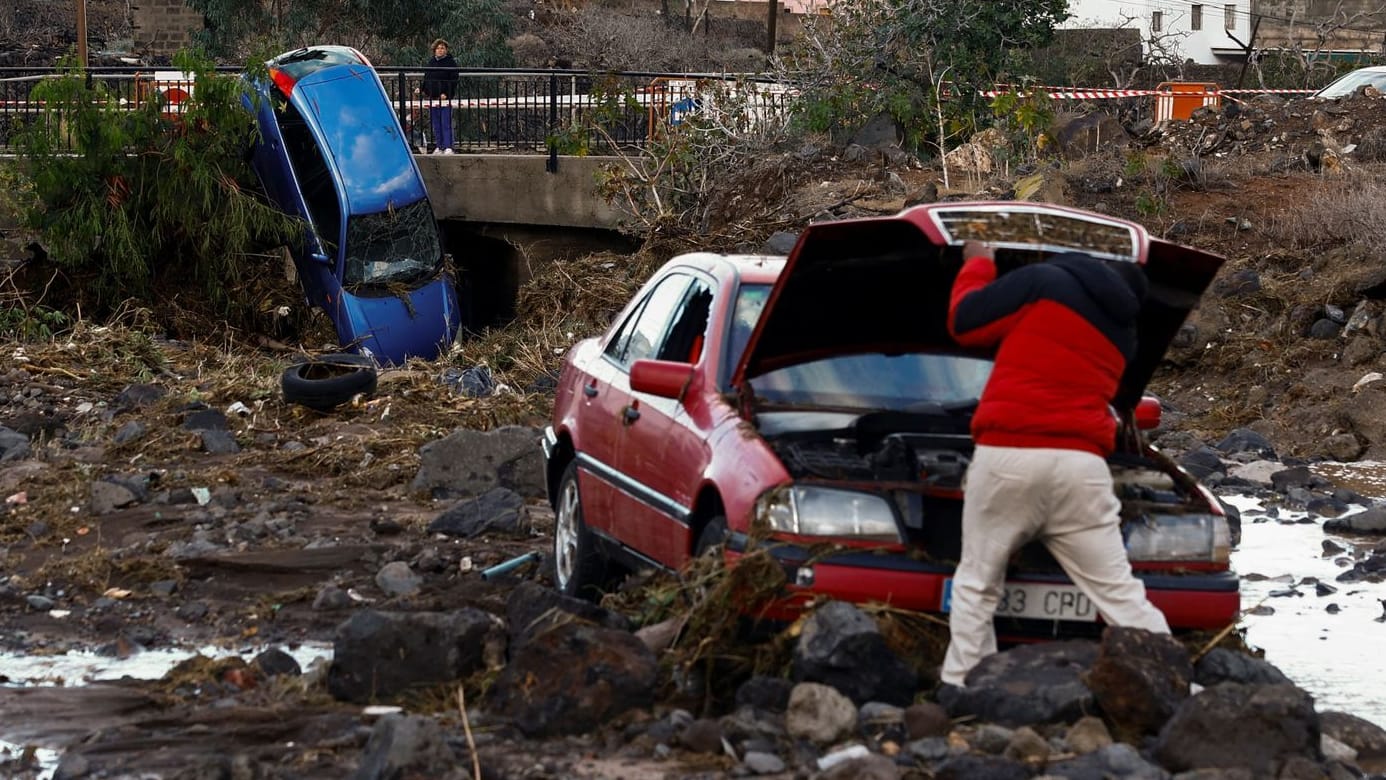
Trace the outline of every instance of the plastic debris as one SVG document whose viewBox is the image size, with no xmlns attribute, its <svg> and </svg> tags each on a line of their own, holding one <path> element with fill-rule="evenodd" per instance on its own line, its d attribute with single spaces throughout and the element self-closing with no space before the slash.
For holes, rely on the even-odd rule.
<svg viewBox="0 0 1386 780">
<path fill-rule="evenodd" d="M 445 370 L 442 378 L 444 383 L 456 392 L 468 397 L 487 397 L 496 393 L 496 383 L 489 368 L 484 364 L 463 369 L 449 368 Z"/>
</svg>

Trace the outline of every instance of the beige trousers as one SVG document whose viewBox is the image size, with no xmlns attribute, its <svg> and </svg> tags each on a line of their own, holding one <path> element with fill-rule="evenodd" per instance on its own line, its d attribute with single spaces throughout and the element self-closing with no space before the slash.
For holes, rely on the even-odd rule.
<svg viewBox="0 0 1386 780">
<path fill-rule="evenodd" d="M 966 475 L 961 558 L 952 583 L 950 618 L 950 642 L 941 672 L 942 682 L 962 686 L 969 671 L 984 657 L 998 651 L 993 617 L 1001 596 L 1010 556 L 1029 540 L 1040 539 L 1076 585 L 1089 597 L 1106 623 L 1170 633 L 1164 615 L 1147 600 L 1144 584 L 1133 576 L 1120 531 L 1119 501 L 1115 495 L 1110 470 L 1104 459 L 1092 453 L 1065 449 L 978 446 Z"/>
</svg>

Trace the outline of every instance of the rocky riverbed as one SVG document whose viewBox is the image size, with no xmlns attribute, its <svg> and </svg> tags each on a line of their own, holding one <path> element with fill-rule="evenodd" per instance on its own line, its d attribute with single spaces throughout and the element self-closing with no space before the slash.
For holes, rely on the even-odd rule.
<svg viewBox="0 0 1386 780">
<path fill-rule="evenodd" d="M 423 368 L 384 377 L 377 395 L 319 414 L 275 398 L 270 371 L 221 383 L 203 347 L 147 341 L 159 378 L 124 377 L 121 362 L 60 361 L 118 337 L 96 333 L 64 350 L 31 352 L 0 380 L 8 425 L 0 431 L 0 487 L 7 500 L 0 554 L 0 647 L 8 658 L 74 660 L 76 665 L 29 663 L 0 686 L 0 739 L 13 746 L 0 771 L 8 777 L 321 778 L 817 777 L 1353 777 L 1384 770 L 1386 731 L 1353 713 L 1325 709 L 1268 660 L 1244 652 L 1236 636 L 1167 638 L 1113 629 L 1100 638 L 1021 646 L 987 660 L 961 695 L 938 690 L 935 674 L 947 628 L 925 616 L 828 603 L 789 630 L 748 635 L 737 627 L 731 594 L 745 586 L 711 570 L 636 579 L 602 606 L 561 598 L 543 568 L 553 518 L 545 503 L 536 424 L 523 421 L 546 403 L 543 391 L 468 398 Z M 1220 491 L 1245 491 L 1270 511 L 1338 518 L 1360 543 L 1342 549 L 1339 580 L 1366 588 L 1379 581 L 1386 554 L 1357 534 L 1379 533 L 1383 511 L 1293 459 L 1281 460 L 1263 437 L 1243 428 L 1207 444 L 1172 430 L 1161 441 Z M 81 664 L 95 655 L 118 669 L 147 655 L 168 664 L 170 651 L 187 657 L 148 679 L 110 677 Z"/>
</svg>

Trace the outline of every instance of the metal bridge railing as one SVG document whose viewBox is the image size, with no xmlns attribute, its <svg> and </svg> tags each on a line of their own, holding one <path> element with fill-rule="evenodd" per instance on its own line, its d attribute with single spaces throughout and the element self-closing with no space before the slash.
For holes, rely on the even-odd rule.
<svg viewBox="0 0 1386 780">
<path fill-rule="evenodd" d="M 795 93 L 776 84 L 718 74 L 602 73 L 581 71 L 464 69 L 456 93 L 446 101 L 431 100 L 414 92 L 425 76 L 420 68 L 381 66 L 375 68 L 413 146 L 424 149 L 430 141 L 429 107 L 446 103 L 451 109 L 455 150 L 474 153 L 575 152 L 598 154 L 646 145 L 662 123 L 677 123 L 695 111 L 708 109 L 716 101 L 711 95 L 738 90 L 753 97 L 740 103 L 760 117 L 785 114 Z M 167 112 L 178 113 L 177 103 L 192 90 L 192 83 L 175 71 L 127 67 L 87 69 L 88 81 L 102 81 L 120 106 L 134 109 L 152 100 L 164 101 Z M 0 68 L 0 151 L 11 151 L 20 128 L 43 119 L 42 107 L 30 96 L 37 81 L 60 75 L 56 68 Z M 228 77 L 238 77 L 240 68 L 224 67 L 217 71 Z"/>
</svg>

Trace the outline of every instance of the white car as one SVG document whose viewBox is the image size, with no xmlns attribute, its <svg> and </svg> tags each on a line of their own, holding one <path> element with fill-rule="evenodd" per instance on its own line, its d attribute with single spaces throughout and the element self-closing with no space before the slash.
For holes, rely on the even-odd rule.
<svg viewBox="0 0 1386 780">
<path fill-rule="evenodd" d="M 1313 98 L 1340 98 L 1353 94 L 1362 86 L 1370 85 L 1386 93 L 1386 66 L 1372 66 L 1358 69 L 1345 74 L 1324 87 L 1312 95 Z"/>
</svg>

